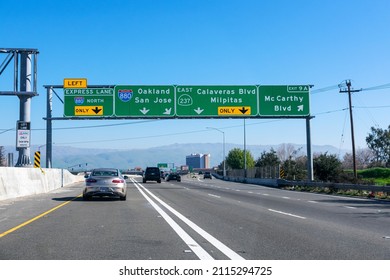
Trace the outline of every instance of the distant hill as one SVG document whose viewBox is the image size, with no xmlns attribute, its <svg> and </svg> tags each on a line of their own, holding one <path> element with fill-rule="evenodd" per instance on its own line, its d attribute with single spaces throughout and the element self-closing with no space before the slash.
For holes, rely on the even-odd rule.
<svg viewBox="0 0 390 280">
<path fill-rule="evenodd" d="M 97 149 L 79 148 L 64 146 L 53 146 L 53 153 L 52 166 L 58 168 L 67 168 L 73 166 L 76 170 L 80 163 L 84 169 L 87 163 L 87 168 L 104 167 L 117 167 L 123 169 L 127 169 L 137 167 L 155 166 L 159 163 L 168 163 L 171 167 L 172 163 L 176 166 L 185 165 L 186 156 L 195 153 L 206 154 L 210 154 L 211 165 L 215 166 L 222 162 L 223 156 L 223 147 L 222 143 L 190 143 L 186 144 L 174 144 L 163 146 L 144 149 L 119 150 L 117 149 Z M 269 151 L 272 147 L 276 152 L 281 144 L 276 145 L 247 145 L 246 149 L 251 152 L 254 158 L 257 159 L 263 151 Z M 313 153 L 324 153 L 335 154 L 341 157 L 348 151 L 345 150 L 340 151 L 336 147 L 328 145 L 319 146 L 313 144 L 312 149 Z M 14 147 L 9 146 L 5 146 L 6 153 L 14 153 L 14 163 L 16 163 L 18 155 Z M 226 143 L 226 156 L 231 149 L 236 148 L 243 149 L 243 145 Z M 306 154 L 306 145 L 294 144 L 288 144 L 293 146 L 297 151 L 300 147 L 300 154 Z M 41 164 L 44 168 L 46 159 L 45 150 L 45 146 L 41 150 Z M 31 146 L 31 159 L 33 162 L 34 152 L 38 150 L 38 146 Z"/>
</svg>

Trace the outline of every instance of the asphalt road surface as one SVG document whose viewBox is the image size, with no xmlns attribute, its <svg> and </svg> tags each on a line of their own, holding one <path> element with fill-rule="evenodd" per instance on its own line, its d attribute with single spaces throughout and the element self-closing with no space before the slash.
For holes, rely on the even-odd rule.
<svg viewBox="0 0 390 280">
<path fill-rule="evenodd" d="M 91 201 L 83 201 L 81 195 L 84 183 L 79 183 L 44 194 L 9 200 L 0 201 L 0 260 L 56 260 L 60 259 L 83 260 L 195 260 L 199 259 L 232 260 L 337 260 L 341 259 L 354 260 L 390 260 L 390 203 L 374 200 L 287 191 L 248 184 L 243 184 L 199 177 L 182 176 L 182 182 L 143 183 L 141 178 L 128 179 L 128 193 L 126 201 L 106 198 L 98 198 Z"/>
</svg>

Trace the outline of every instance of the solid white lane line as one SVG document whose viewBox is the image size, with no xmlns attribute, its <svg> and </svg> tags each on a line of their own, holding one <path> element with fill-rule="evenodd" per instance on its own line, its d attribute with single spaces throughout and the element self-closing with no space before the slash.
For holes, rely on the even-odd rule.
<svg viewBox="0 0 390 280">
<path fill-rule="evenodd" d="M 239 255 L 217 239 L 211 235 L 194 223 L 174 209 L 167 204 L 152 193 L 143 186 L 137 182 L 140 187 L 144 190 L 151 196 L 168 210 L 175 215 L 194 230 L 195 231 L 209 242 L 215 247 L 228 257 L 233 260 L 244 260 L 244 258 Z"/>
<path fill-rule="evenodd" d="M 356 207 L 348 206 L 344 206 L 345 208 L 352 209 L 356 209 Z"/>
<path fill-rule="evenodd" d="M 306 201 L 309 203 L 319 203 L 316 201 Z"/>
<path fill-rule="evenodd" d="M 217 195 L 211 194 L 207 194 L 210 196 L 218 198 L 220 198 L 222 197 Z"/>
<path fill-rule="evenodd" d="M 280 211 L 271 209 L 268 209 L 269 211 L 285 215 L 298 218 L 302 219 L 306 219 L 306 217 L 304 217 L 296 215 L 293 214 Z"/>
<path fill-rule="evenodd" d="M 166 221 L 179 236 L 187 245 L 199 258 L 201 260 L 213 260 L 214 258 L 210 255 L 193 239 L 163 210 L 149 197 L 141 190 L 140 186 L 138 186 L 137 182 L 133 181 L 134 184 L 140 192 L 145 198 L 156 210 Z"/>
</svg>

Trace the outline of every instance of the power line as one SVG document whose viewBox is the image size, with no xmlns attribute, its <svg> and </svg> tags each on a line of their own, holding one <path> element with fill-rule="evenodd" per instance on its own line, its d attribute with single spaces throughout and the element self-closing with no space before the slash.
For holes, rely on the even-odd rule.
<svg viewBox="0 0 390 280">
<path fill-rule="evenodd" d="M 195 133 L 204 132 L 208 130 L 203 129 L 205 130 L 200 130 L 183 132 L 179 133 L 161 134 L 157 135 L 141 136 L 137 137 L 121 138 L 114 139 L 100 140 L 82 141 L 76 142 L 72 142 L 60 143 L 56 142 L 57 146 L 59 144 L 80 144 L 93 143 L 106 142 L 123 141 L 132 140 L 149 138 L 153 138 L 169 136 L 179 135 Z"/>
<path fill-rule="evenodd" d="M 72 127 L 67 127 L 53 128 L 53 130 L 60 130 L 79 129 L 97 128 L 99 127 L 111 127 L 116 126 L 129 125 L 142 123 L 149 122 L 160 121 L 158 120 L 142 120 L 144 121 L 130 122 L 115 124 L 111 124 L 95 125 Z M 0 132 L 0 134 L 5 132 L 15 130 L 15 128 L 12 128 L 8 129 L 0 129 L 5 131 Z M 30 129 L 34 131 L 39 131 L 46 130 L 46 128 L 37 128 L 35 129 Z"/>
<path fill-rule="evenodd" d="M 349 109 L 348 108 L 344 108 L 342 109 L 332 110 L 324 112 L 320 112 L 320 113 L 313 114 L 313 116 L 317 116 L 319 115 L 332 113 L 344 111 Z"/>
<path fill-rule="evenodd" d="M 333 90 L 338 89 L 338 85 L 331 85 L 333 86 L 328 86 L 320 89 L 312 90 L 310 92 L 311 94 L 315 94 L 319 93 Z"/>
<path fill-rule="evenodd" d="M 58 143 L 59 144 L 75 144 L 90 143 L 107 142 L 120 141 L 140 139 L 161 137 L 179 135 L 189 134 L 203 132 L 207 130 L 197 130 L 195 131 L 190 131 L 179 133 L 164 134 L 156 135 L 125 138 L 102 140 L 82 141 L 78 142 Z M 90 125 L 86 126 L 53 128 L 53 130 L 60 130 L 83 129 L 119 126 L 137 124 L 141 123 L 158 121 L 160 120 L 141 120 L 143 121 L 132 122 L 128 122 L 116 124 Z M 332 85 L 320 89 L 312 90 L 310 94 L 315 94 L 333 90 L 339 88 L 339 85 Z M 366 91 L 375 90 L 379 90 L 383 89 L 390 88 L 390 83 L 382 85 L 361 89 L 362 90 Z M 312 115 L 315 116 L 333 113 L 347 110 L 349 108 L 340 109 L 317 113 Z M 278 119 L 276 120 L 270 120 L 248 124 L 249 125 L 256 125 L 268 123 L 275 122 L 283 121 L 283 119 Z M 381 106 L 365 106 L 353 107 L 356 108 L 365 108 L 363 109 L 372 108 L 389 108 L 390 105 L 383 105 Z M 10 131 L 14 131 L 16 128 L 11 128 L 7 129 L 1 129 L 0 134 Z M 237 125 L 233 126 L 222 127 L 221 129 L 226 129 L 240 127 L 243 125 Z M 31 129 L 37 131 L 47 130 L 46 128 Z"/>
<path fill-rule="evenodd" d="M 383 89 L 390 88 L 390 83 L 387 83 L 387 84 L 376 86 L 371 87 L 367 88 L 360 89 L 363 91 L 380 90 Z"/>
<path fill-rule="evenodd" d="M 384 105 L 382 106 L 354 106 L 354 108 L 363 109 L 372 109 L 385 108 L 389 108 L 390 106 L 390 105 Z"/>
</svg>

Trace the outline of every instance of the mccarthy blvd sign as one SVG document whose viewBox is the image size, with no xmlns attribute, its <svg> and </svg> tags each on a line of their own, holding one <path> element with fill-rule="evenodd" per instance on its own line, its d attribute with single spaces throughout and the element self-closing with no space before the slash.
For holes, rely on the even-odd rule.
<svg viewBox="0 0 390 280">
<path fill-rule="evenodd" d="M 297 117 L 308 116 L 310 115 L 309 104 L 309 92 L 310 86 L 306 85 L 289 85 L 285 86 L 259 86 L 259 116 L 280 117 Z"/>
<path fill-rule="evenodd" d="M 64 117 L 96 117 L 141 118 L 250 118 L 273 117 L 289 117 L 293 118 L 306 117 L 310 115 L 310 104 L 309 99 L 310 85 L 267 85 L 263 86 L 249 85 L 234 85 L 230 86 L 212 85 L 207 86 L 189 85 L 118 85 L 105 88 L 64 88 Z"/>
</svg>

